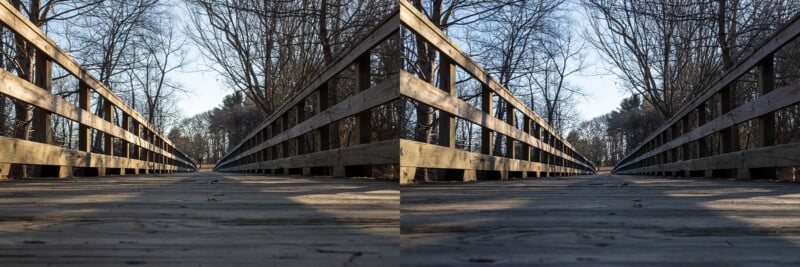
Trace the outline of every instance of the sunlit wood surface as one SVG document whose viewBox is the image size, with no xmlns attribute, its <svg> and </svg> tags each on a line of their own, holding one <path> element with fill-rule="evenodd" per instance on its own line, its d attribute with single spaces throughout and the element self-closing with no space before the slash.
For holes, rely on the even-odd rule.
<svg viewBox="0 0 800 267">
<path fill-rule="evenodd" d="M 80 266 L 136 265 L 235 266 L 362 266 L 397 265 L 399 254 L 399 184 L 387 181 L 253 176 L 206 173 L 190 173 L 149 176 L 113 176 L 50 180 L 39 179 L 5 182 L 0 182 L 0 266 L 15 266 L 61 264 Z"/>
<path fill-rule="evenodd" d="M 622 265 L 645 266 L 661 265 L 696 266 L 752 266 L 756 265 L 800 266 L 800 185 L 774 182 L 753 182 L 710 179 L 676 179 L 604 175 L 594 176 L 540 178 L 520 180 L 409 186 L 401 188 L 401 253 L 404 266 L 461 266 L 487 264 L 506 266 L 550 265 L 555 266 L 583 265 L 587 266 Z"/>
</svg>

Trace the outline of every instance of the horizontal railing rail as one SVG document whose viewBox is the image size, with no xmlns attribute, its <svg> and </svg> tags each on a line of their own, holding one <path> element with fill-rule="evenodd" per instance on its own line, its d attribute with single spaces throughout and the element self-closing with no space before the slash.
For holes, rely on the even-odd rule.
<svg viewBox="0 0 800 267">
<path fill-rule="evenodd" d="M 776 88 L 775 55 L 788 44 L 795 41 L 800 34 L 800 15 L 784 25 L 740 63 L 728 71 L 707 90 L 687 104 L 622 159 L 615 167 L 612 172 L 622 174 L 669 175 L 682 176 L 713 177 L 724 176 L 744 179 L 759 178 L 771 179 L 776 177 L 776 167 L 800 167 L 800 143 L 790 143 L 776 144 L 775 112 L 800 103 L 800 82 L 794 81 L 784 86 Z M 752 71 L 756 72 L 757 96 L 751 101 L 737 105 L 736 94 L 741 92 L 735 85 L 740 78 Z M 755 133 L 754 147 L 740 149 L 740 136 L 739 125 L 752 122 Z M 709 110 L 720 110 L 715 118 L 708 118 Z"/>
<path fill-rule="evenodd" d="M 47 175 L 62 177 L 72 176 L 75 172 L 74 168 L 90 168 L 99 175 L 151 172 L 196 171 L 195 163 L 175 146 L 172 142 L 163 136 L 143 117 L 79 65 L 75 60 L 62 50 L 37 27 L 6 1 L 0 1 L 0 24 L 36 50 L 36 72 L 39 77 L 36 85 L 5 70 L 0 70 L 0 94 L 20 102 L 34 106 L 45 115 L 33 118 L 32 128 L 42 133 L 49 133 L 51 116 L 55 114 L 79 124 L 78 139 L 78 150 L 68 149 L 48 143 L 46 136 L 34 141 L 0 136 L 0 176 L 7 176 L 12 165 L 39 165 L 50 169 Z M 57 64 L 79 81 L 78 104 L 74 104 L 61 97 L 54 95 L 51 91 L 53 63 Z M 89 110 L 92 92 L 96 93 L 106 103 L 102 107 L 102 117 L 94 114 Z M 104 138 L 102 154 L 92 153 L 92 129 Z M 121 127 L 114 123 L 115 110 L 119 110 L 122 116 L 116 120 L 121 122 Z"/>
</svg>

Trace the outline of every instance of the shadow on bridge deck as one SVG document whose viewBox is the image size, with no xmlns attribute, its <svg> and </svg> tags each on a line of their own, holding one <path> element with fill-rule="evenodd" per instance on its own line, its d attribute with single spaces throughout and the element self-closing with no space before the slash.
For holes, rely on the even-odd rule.
<svg viewBox="0 0 800 267">
<path fill-rule="evenodd" d="M 800 258 L 800 184 L 693 179 L 652 178 L 608 175 L 594 176 L 559 177 L 457 184 L 439 184 L 403 187 L 401 202 L 401 253 L 404 266 L 459 266 L 475 263 L 492 263 L 500 265 L 586 265 L 591 266 L 612 264 L 651 265 L 799 265 Z"/>
<path fill-rule="evenodd" d="M 184 265 L 309 266 L 330 265 L 345 266 L 397 264 L 399 256 L 399 186 L 394 182 L 347 180 L 343 179 L 291 178 L 206 173 L 197 173 L 145 176 L 119 176 L 49 180 L 40 179 L 4 182 L 0 185 L 0 265 L 46 265 L 50 264 L 101 265 L 149 264 L 154 265 Z"/>
</svg>

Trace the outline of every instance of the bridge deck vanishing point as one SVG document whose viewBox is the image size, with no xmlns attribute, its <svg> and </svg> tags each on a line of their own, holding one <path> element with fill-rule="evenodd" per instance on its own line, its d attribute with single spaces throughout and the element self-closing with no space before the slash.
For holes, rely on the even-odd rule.
<svg viewBox="0 0 800 267">
<path fill-rule="evenodd" d="M 622 265 L 647 266 L 671 265 L 690 266 L 799 266 L 800 257 L 800 185 L 774 182 L 752 182 L 715 179 L 687 179 L 602 175 L 598 176 L 556 177 L 521 180 L 483 182 L 464 184 L 445 184 L 402 187 L 401 211 L 401 252 L 403 263 L 412 266 L 462 266 L 481 263 L 510 266 L 550 265 L 555 266 L 581 265 L 585 266 Z"/>
<path fill-rule="evenodd" d="M 0 187 L 0 266 L 54 265 L 133 265 L 146 264 L 152 266 L 358 266 L 397 265 L 399 254 L 399 185 L 395 182 L 384 181 L 228 175 L 207 172 L 159 175 L 86 177 L 63 180 L 48 179 L 20 180 L 2 183 Z"/>
</svg>

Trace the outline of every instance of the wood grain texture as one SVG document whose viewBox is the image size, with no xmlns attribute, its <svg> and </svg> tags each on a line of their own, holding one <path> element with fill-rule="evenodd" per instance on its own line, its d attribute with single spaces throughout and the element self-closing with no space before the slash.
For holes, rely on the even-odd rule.
<svg viewBox="0 0 800 267">
<path fill-rule="evenodd" d="M 795 184 L 702 179 L 673 179 L 610 175 L 595 176 L 560 177 L 454 184 L 430 184 L 403 187 L 401 202 L 401 245 L 402 265 L 411 266 L 697 266 L 794 266 L 800 264 L 800 202 L 800 185 Z"/>
<path fill-rule="evenodd" d="M 254 176 L 210 173 L 200 173 L 138 176 L 112 176 L 101 178 L 79 178 L 67 180 L 33 180 L 0 182 L 0 266 L 45 266 L 50 265 L 105 266 L 142 265 L 157 266 L 399 266 L 399 191 L 397 183 L 376 180 Z"/>
</svg>

